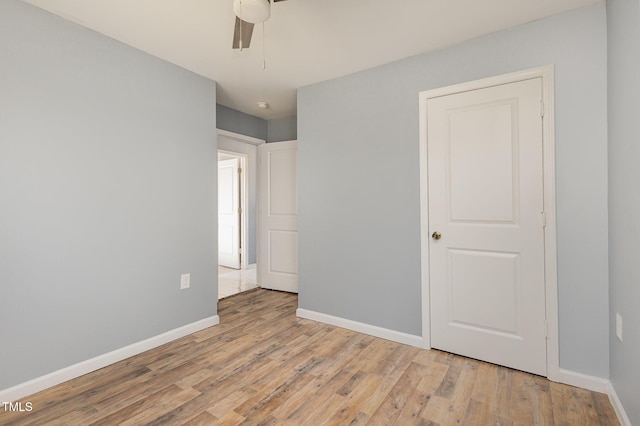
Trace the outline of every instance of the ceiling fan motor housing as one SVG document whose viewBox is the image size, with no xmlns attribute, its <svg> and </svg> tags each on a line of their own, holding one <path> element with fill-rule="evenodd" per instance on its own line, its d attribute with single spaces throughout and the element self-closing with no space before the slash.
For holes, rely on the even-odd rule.
<svg viewBox="0 0 640 426">
<path fill-rule="evenodd" d="M 234 0 L 234 13 L 241 19 L 246 22 L 253 23 L 261 23 L 267 20 L 270 16 L 270 4 L 269 0 Z"/>
</svg>

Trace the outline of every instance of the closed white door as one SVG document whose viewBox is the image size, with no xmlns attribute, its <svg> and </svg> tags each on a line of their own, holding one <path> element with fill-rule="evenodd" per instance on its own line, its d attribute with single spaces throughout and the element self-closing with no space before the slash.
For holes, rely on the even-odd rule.
<svg viewBox="0 0 640 426">
<path fill-rule="evenodd" d="M 434 98 L 427 101 L 427 134 L 430 306 L 431 318 L 431 347 L 546 376 L 546 334 L 545 311 L 542 119 L 542 82 L 540 77 L 522 81 Z"/>
<path fill-rule="evenodd" d="M 218 264 L 224 266 L 237 269 L 240 269 L 240 223 L 239 168 L 239 159 L 235 158 L 226 160 L 218 161 Z"/>
<path fill-rule="evenodd" d="M 258 248 L 259 258 L 257 266 L 258 270 L 258 283 L 262 288 L 298 293 L 298 244 L 297 221 L 297 141 L 288 141 L 286 142 L 270 143 L 259 145 L 260 167 Z"/>
</svg>

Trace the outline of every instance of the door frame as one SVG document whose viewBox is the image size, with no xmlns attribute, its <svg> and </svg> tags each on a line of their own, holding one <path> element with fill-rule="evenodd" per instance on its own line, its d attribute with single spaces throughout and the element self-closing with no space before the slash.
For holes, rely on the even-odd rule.
<svg viewBox="0 0 640 426">
<path fill-rule="evenodd" d="M 248 172 L 249 168 L 248 163 L 250 159 L 248 154 L 226 149 L 221 149 L 216 145 L 217 152 L 225 153 L 225 154 L 237 156 L 245 160 L 242 165 L 243 173 L 241 173 L 241 183 L 242 187 L 241 192 L 241 204 L 243 207 L 241 218 L 241 227 L 243 231 L 241 243 L 242 245 L 241 268 L 245 269 L 249 266 L 248 245 L 248 219 L 249 180 Z M 217 135 L 226 137 L 241 143 L 255 146 L 255 156 L 254 156 L 256 175 L 259 176 L 259 158 L 257 146 L 267 142 L 264 140 L 221 129 L 216 129 Z M 255 207 L 256 221 L 258 223 L 259 198 L 259 183 L 256 179 L 256 203 Z M 260 258 L 256 235 L 256 263 L 258 263 Z M 256 222 L 256 234 L 258 225 Z"/>
<path fill-rule="evenodd" d="M 239 168 L 241 169 L 239 187 L 239 202 L 241 210 L 240 217 L 240 238 L 239 242 L 240 246 L 240 269 L 246 269 L 248 265 L 248 217 L 247 213 L 248 197 L 248 180 L 246 175 L 248 156 L 245 154 L 238 153 L 222 149 L 217 149 L 218 154 L 222 154 L 233 157 L 239 160 Z"/>
<path fill-rule="evenodd" d="M 543 199 L 546 222 L 544 229 L 545 304 L 547 328 L 547 378 L 558 381 L 560 376 L 559 359 L 557 265 L 556 230 L 555 177 L 554 98 L 554 65 L 548 65 L 540 67 L 425 91 L 419 92 L 419 141 L 421 234 L 421 267 L 422 343 L 423 348 L 430 349 L 431 345 L 429 249 L 428 197 L 427 118 L 427 103 L 428 99 L 536 78 L 542 78 L 542 100 L 541 111 L 543 115 Z"/>
</svg>

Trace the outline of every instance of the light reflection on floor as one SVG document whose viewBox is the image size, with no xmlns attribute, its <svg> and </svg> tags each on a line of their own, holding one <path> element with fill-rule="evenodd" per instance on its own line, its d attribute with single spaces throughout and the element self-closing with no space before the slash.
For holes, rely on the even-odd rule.
<svg viewBox="0 0 640 426">
<path fill-rule="evenodd" d="M 254 263 L 253 265 L 249 265 L 247 269 L 239 269 L 239 270 L 228 268 L 221 266 L 218 267 L 218 298 L 220 299 L 245 291 L 253 289 L 257 287 L 256 266 Z"/>
</svg>

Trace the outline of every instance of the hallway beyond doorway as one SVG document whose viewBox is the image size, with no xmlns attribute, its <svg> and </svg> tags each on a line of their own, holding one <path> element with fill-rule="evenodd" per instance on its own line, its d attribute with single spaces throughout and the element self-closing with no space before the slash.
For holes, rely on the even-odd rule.
<svg viewBox="0 0 640 426">
<path fill-rule="evenodd" d="M 218 266 L 218 298 L 219 300 L 226 297 L 252 289 L 257 288 L 256 264 L 252 264 L 245 269 L 233 269 L 222 266 Z"/>
</svg>

